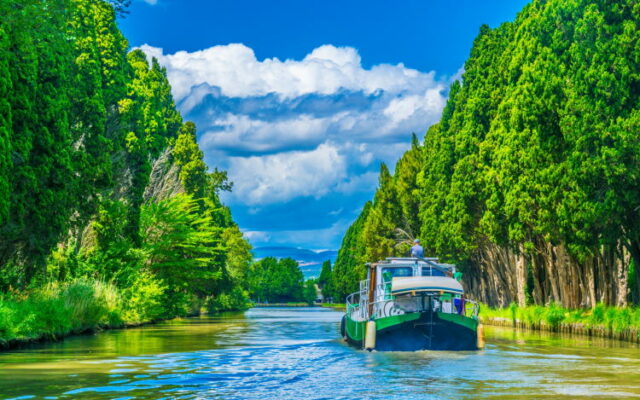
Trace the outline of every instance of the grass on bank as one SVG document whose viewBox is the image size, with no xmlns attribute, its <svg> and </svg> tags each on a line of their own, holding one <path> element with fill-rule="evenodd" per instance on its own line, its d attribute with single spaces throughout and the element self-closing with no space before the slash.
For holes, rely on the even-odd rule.
<svg viewBox="0 0 640 400">
<path fill-rule="evenodd" d="M 195 298 L 191 299 L 176 310 L 175 303 L 170 305 L 163 287 L 152 281 L 137 282 L 130 288 L 118 290 L 113 284 L 88 279 L 79 279 L 66 283 L 51 283 L 28 292 L 0 294 L 0 348 L 10 346 L 14 343 L 41 340 L 56 340 L 68 335 L 108 328 L 114 328 L 145 323 L 203 312 L 213 313 L 222 311 L 243 310 L 250 306 L 246 294 L 237 288 L 230 292 L 200 300 Z"/>
<path fill-rule="evenodd" d="M 255 303 L 251 306 L 258 307 L 318 307 L 339 309 L 343 309 L 346 307 L 344 303 L 319 303 L 297 302 L 286 302 L 282 303 Z"/>
<path fill-rule="evenodd" d="M 108 326 L 118 327 L 124 325 L 125 321 L 123 317 L 126 312 L 123 308 L 121 298 L 115 287 L 105 283 L 81 280 L 68 284 L 51 284 L 26 294 L 7 294 L 0 296 L 0 345 L 16 340 L 27 340 L 56 339 L 72 333 L 79 333 Z"/>
<path fill-rule="evenodd" d="M 600 304 L 591 309 L 568 309 L 554 303 L 545 306 L 533 305 L 522 307 L 512 303 L 508 308 L 496 309 L 485 306 L 481 308 L 480 317 L 483 319 L 500 318 L 523 323 L 531 327 L 539 327 L 543 325 L 553 330 L 557 329 L 561 326 L 566 325 L 580 324 L 588 328 L 602 327 L 613 332 L 618 333 L 631 329 L 640 331 L 640 308 L 628 307 L 617 307 Z"/>
</svg>

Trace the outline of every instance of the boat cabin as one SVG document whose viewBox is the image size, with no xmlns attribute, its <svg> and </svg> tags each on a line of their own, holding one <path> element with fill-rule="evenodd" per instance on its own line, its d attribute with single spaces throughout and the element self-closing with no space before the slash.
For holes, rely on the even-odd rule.
<svg viewBox="0 0 640 400">
<path fill-rule="evenodd" d="M 404 313 L 425 311 L 430 310 L 448 313 L 464 313 L 464 291 L 461 284 L 454 277 L 456 270 L 456 265 L 439 263 L 437 258 L 388 258 L 383 261 L 367 264 L 367 279 L 361 282 L 360 295 L 360 310 L 363 314 L 362 318 L 373 316 L 377 318 Z"/>
</svg>

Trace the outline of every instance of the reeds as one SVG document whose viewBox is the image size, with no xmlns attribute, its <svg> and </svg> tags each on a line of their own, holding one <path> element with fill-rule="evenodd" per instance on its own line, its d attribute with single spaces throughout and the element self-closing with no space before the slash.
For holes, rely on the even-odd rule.
<svg viewBox="0 0 640 400">
<path fill-rule="evenodd" d="M 568 309 L 554 303 L 544 306 L 534 305 L 522 307 L 512 303 L 509 307 L 500 309 L 493 309 L 486 306 L 482 306 L 480 316 L 483 322 L 487 324 L 508 325 L 522 328 L 566 332 L 606 337 L 617 338 L 634 341 L 640 341 L 640 308 L 632 307 L 618 307 L 599 304 L 589 309 Z"/>
<path fill-rule="evenodd" d="M 0 347 L 9 345 L 11 342 L 58 339 L 69 334 L 78 333 L 109 327 L 123 326 L 124 322 L 121 317 L 121 302 L 116 288 L 112 285 L 97 281 L 80 279 L 69 283 L 51 283 L 43 287 L 27 293 L 0 295 Z"/>
</svg>

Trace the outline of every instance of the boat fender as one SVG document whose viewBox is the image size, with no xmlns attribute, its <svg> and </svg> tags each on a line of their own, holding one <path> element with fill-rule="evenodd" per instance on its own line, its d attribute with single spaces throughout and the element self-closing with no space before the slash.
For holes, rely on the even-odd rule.
<svg viewBox="0 0 640 400">
<path fill-rule="evenodd" d="M 371 352 L 374 348 L 375 350 L 376 342 L 376 324 L 374 320 L 369 320 L 366 325 L 365 344 L 365 349 Z"/>
<path fill-rule="evenodd" d="M 484 334 L 484 328 L 483 326 L 480 322 L 477 327 L 477 345 L 478 349 L 482 349 L 485 347 Z"/>
<path fill-rule="evenodd" d="M 340 332 L 342 336 L 342 338 L 346 340 L 347 339 L 346 330 L 346 315 L 343 315 L 340 325 Z"/>
</svg>

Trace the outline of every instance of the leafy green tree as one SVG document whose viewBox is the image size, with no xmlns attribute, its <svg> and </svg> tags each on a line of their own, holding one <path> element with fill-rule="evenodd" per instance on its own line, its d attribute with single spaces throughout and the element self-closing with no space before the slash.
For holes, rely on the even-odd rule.
<svg viewBox="0 0 640 400">
<path fill-rule="evenodd" d="M 360 280 L 365 279 L 366 275 L 365 262 L 366 262 L 365 253 L 366 250 L 363 235 L 363 229 L 371 211 L 372 206 L 371 202 L 367 202 L 364 207 L 363 210 L 356 220 L 348 229 L 343 239 L 332 274 L 335 294 L 339 301 L 344 299 L 347 295 L 359 290 L 358 284 Z"/>
<path fill-rule="evenodd" d="M 302 297 L 307 304 L 312 305 L 314 304 L 317 297 L 316 285 L 316 281 L 314 279 L 310 279 L 304 282 L 303 296 Z"/>
<path fill-rule="evenodd" d="M 247 278 L 253 257 L 251 252 L 252 248 L 249 242 L 243 237 L 242 233 L 236 225 L 224 229 L 222 233 L 222 242 L 227 250 L 227 261 L 226 268 L 231 279 L 244 289 L 248 287 Z"/>
<path fill-rule="evenodd" d="M 290 258 L 286 258 L 279 260 L 272 257 L 267 257 L 255 263 L 252 267 L 249 276 L 250 292 L 254 300 L 261 302 L 295 302 L 304 300 L 304 277 L 296 261 Z"/>
<path fill-rule="evenodd" d="M 219 254 L 224 250 L 218 239 L 220 228 L 213 225 L 211 219 L 198 213 L 199 207 L 197 202 L 187 195 L 178 195 L 172 198 L 153 203 L 146 204 L 142 207 L 141 222 L 142 249 L 147 254 L 146 265 L 167 287 L 168 304 L 176 303 L 174 314 L 180 314 L 187 295 L 192 294 L 203 297 L 208 294 L 220 291 L 225 275 L 224 265 L 216 263 Z"/>
<path fill-rule="evenodd" d="M 375 194 L 372 208 L 363 229 L 363 237 L 365 249 L 365 259 L 373 261 L 378 261 L 395 254 L 396 238 L 395 230 L 402 219 L 400 206 L 397 201 L 397 194 L 391 174 L 384 163 L 380 167 L 379 187 Z"/>
<path fill-rule="evenodd" d="M 332 273 L 331 264 L 331 260 L 327 260 L 323 263 L 320 275 L 317 280 L 317 283 L 320 288 L 325 299 L 334 297 L 334 284 L 333 280 L 334 278 Z"/>
<path fill-rule="evenodd" d="M 540 304 L 555 300 L 572 307 L 604 301 L 623 305 L 627 289 L 623 277 L 629 272 L 630 258 L 640 263 L 638 153 L 638 113 L 640 76 L 637 72 L 639 7 L 635 2 L 533 0 L 514 21 L 492 29 L 484 25 L 475 40 L 461 82 L 453 82 L 440 122 L 429 128 L 422 147 L 415 142 L 398 164 L 393 178 L 386 169 L 381 169 L 380 186 L 358 234 L 352 231 L 346 234 L 335 271 L 340 286 L 348 268 L 343 268 L 347 245 L 352 247 L 356 236 L 364 238 L 366 259 L 373 260 L 402 250 L 392 248 L 393 230 L 399 228 L 409 235 L 419 235 L 427 251 L 460 265 L 478 281 L 485 281 L 488 290 L 503 291 L 513 282 L 511 261 L 516 257 L 524 260 L 527 272 L 517 278 L 528 281 L 518 286 Z M 640 279 L 635 279 L 632 290 L 636 299 L 640 298 Z M 411 219 L 418 209 L 419 220 Z"/>
</svg>

